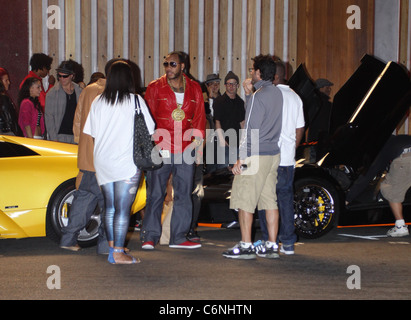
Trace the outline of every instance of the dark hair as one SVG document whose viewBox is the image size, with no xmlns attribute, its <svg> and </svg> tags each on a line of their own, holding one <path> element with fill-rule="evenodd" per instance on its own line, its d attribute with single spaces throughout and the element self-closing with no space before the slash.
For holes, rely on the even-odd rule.
<svg viewBox="0 0 411 320">
<path fill-rule="evenodd" d="M 30 64 L 32 71 L 35 71 L 43 69 L 44 67 L 50 70 L 53 59 L 47 55 L 43 53 L 36 53 L 35 55 L 34 53 L 30 60 Z"/>
<path fill-rule="evenodd" d="M 23 100 L 28 99 L 29 99 L 33 102 L 36 109 L 40 111 L 41 111 L 40 103 L 39 102 L 38 97 L 34 98 L 33 99 L 30 95 L 30 89 L 32 85 L 36 82 L 40 82 L 40 80 L 36 78 L 32 77 L 30 77 L 25 80 L 18 94 L 18 106 L 20 107 Z"/>
<path fill-rule="evenodd" d="M 3 83 L 0 79 L 0 95 L 2 95 L 6 93 L 6 91 Z"/>
<path fill-rule="evenodd" d="M 84 82 L 84 69 L 82 65 L 76 61 L 75 61 L 71 59 L 69 60 L 73 65 L 74 78 L 73 81 L 78 84 L 82 82 Z"/>
<path fill-rule="evenodd" d="M 120 58 L 114 58 L 110 60 L 106 63 L 105 67 L 105 71 L 104 71 L 106 76 L 107 76 L 109 72 L 111 67 L 115 62 L 121 61 L 125 62 L 123 61 L 126 61 Z"/>
<path fill-rule="evenodd" d="M 0 68 L 0 78 L 1 78 L 6 75 L 8 75 L 9 77 L 9 75 L 8 71 L 4 68 Z"/>
<path fill-rule="evenodd" d="M 267 81 L 273 81 L 276 73 L 276 64 L 272 56 L 270 55 L 263 55 L 261 54 L 252 59 L 254 62 L 254 70 L 260 70 L 261 78 L 262 80 Z"/>
<path fill-rule="evenodd" d="M 117 100 L 121 103 L 124 99 L 128 99 L 130 94 L 134 94 L 135 90 L 134 79 L 130 65 L 124 61 L 118 61 L 113 63 L 109 70 L 106 83 L 105 89 L 100 98 L 111 104 L 114 105 Z"/>
<path fill-rule="evenodd" d="M 173 55 L 177 55 L 178 57 L 179 63 L 184 64 L 186 64 L 187 56 L 187 54 L 181 51 L 172 51 L 174 52 L 170 52 L 167 56 L 168 57 Z"/>
<path fill-rule="evenodd" d="M 105 79 L 105 75 L 103 73 L 99 72 L 96 72 L 91 75 L 89 83 L 86 85 L 88 85 L 92 84 L 96 82 L 100 79 Z"/>
<path fill-rule="evenodd" d="M 280 82 L 285 83 L 286 81 L 286 65 L 281 61 L 276 61 L 276 74 L 278 77 L 280 81 Z"/>
</svg>

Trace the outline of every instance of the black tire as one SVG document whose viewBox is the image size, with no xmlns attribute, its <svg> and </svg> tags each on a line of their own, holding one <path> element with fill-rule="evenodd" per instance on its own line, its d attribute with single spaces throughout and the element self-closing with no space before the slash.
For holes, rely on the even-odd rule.
<svg viewBox="0 0 411 320">
<path fill-rule="evenodd" d="M 46 236 L 52 240 L 59 243 L 62 235 L 62 228 L 67 225 L 71 206 L 74 196 L 75 190 L 75 179 L 71 179 L 60 185 L 54 192 L 50 199 L 47 210 L 46 219 Z M 78 244 L 82 247 L 88 247 L 95 246 L 99 235 L 98 231 L 101 224 L 98 205 L 96 207 L 95 212 L 85 228 L 81 230 L 77 240 Z"/>
<path fill-rule="evenodd" d="M 303 178 L 295 181 L 295 195 L 294 199 L 295 215 L 295 223 L 296 233 L 303 238 L 312 239 L 320 238 L 332 229 L 337 221 L 340 209 L 340 199 L 339 194 L 335 186 L 329 181 L 325 179 L 317 177 L 312 177 L 308 178 Z"/>
</svg>

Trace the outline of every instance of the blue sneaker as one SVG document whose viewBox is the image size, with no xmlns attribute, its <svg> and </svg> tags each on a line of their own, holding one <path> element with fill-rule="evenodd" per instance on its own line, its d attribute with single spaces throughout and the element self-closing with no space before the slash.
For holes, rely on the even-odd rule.
<svg viewBox="0 0 411 320">
<path fill-rule="evenodd" d="M 257 256 L 270 259 L 274 259 L 279 258 L 278 250 L 278 246 L 275 242 L 263 241 L 260 240 L 256 242 L 253 245 L 257 254 Z"/>
</svg>

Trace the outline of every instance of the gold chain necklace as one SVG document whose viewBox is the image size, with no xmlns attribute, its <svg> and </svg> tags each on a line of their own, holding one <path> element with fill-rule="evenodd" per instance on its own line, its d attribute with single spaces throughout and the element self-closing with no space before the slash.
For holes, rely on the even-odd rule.
<svg viewBox="0 0 411 320">
<path fill-rule="evenodd" d="M 172 86 L 169 79 L 167 79 L 167 81 L 169 85 L 172 90 L 173 91 L 177 93 L 184 93 L 186 88 L 186 80 L 184 76 L 183 77 L 183 92 L 177 92 L 180 90 Z"/>
<path fill-rule="evenodd" d="M 174 121 L 180 122 L 184 120 L 186 116 L 184 111 L 182 109 L 182 105 L 178 104 L 177 104 L 177 108 L 172 112 L 172 117 Z M 186 81 L 184 75 L 183 77 L 183 93 L 185 93 L 186 85 Z M 170 87 L 174 92 L 178 93 L 173 86 L 171 86 L 170 82 L 168 79 L 168 83 Z"/>
</svg>

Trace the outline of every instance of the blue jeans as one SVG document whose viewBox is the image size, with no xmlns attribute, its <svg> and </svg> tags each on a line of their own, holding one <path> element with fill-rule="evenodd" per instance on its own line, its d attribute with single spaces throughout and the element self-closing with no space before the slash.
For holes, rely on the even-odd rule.
<svg viewBox="0 0 411 320">
<path fill-rule="evenodd" d="M 285 167 L 281 165 L 278 169 L 277 183 L 276 188 L 280 218 L 279 233 L 279 241 L 285 246 L 293 246 L 297 239 L 295 232 L 294 219 L 294 190 L 293 186 L 294 178 L 294 172 L 295 170 L 293 166 Z M 258 211 L 263 240 L 268 240 L 268 233 L 266 225 L 265 212 L 264 210 Z"/>
<path fill-rule="evenodd" d="M 119 181 L 101 185 L 105 200 L 105 214 L 104 218 L 107 237 L 108 242 L 114 241 L 114 247 L 123 247 L 126 239 L 129 223 L 131 207 L 135 199 L 141 176 L 141 171 L 137 169 L 137 173 L 131 178 L 127 180 Z"/>
<path fill-rule="evenodd" d="M 62 237 L 60 242 L 60 246 L 74 246 L 77 242 L 78 235 L 82 229 L 86 227 L 98 204 L 101 215 L 104 211 L 104 198 L 96 179 L 95 172 L 81 170 L 81 174 L 82 174 L 80 183 L 74 195 L 69 218 L 68 225 L 62 229 Z M 104 228 L 104 222 L 102 221 L 99 228 L 99 233 L 97 249 L 97 253 L 108 253 L 108 246 Z"/>
<path fill-rule="evenodd" d="M 194 174 L 195 164 L 188 164 L 181 160 L 182 155 L 171 154 L 171 163 L 164 163 L 162 168 L 147 173 L 147 203 L 141 231 L 141 242 L 153 241 L 155 244 L 159 241 L 162 232 L 161 219 L 167 184 L 171 173 L 172 177 L 173 195 L 173 209 L 170 224 L 170 245 L 176 245 L 180 244 L 186 240 L 186 234 L 189 230 L 191 225 L 193 208 L 192 203 L 193 182 Z"/>
</svg>

